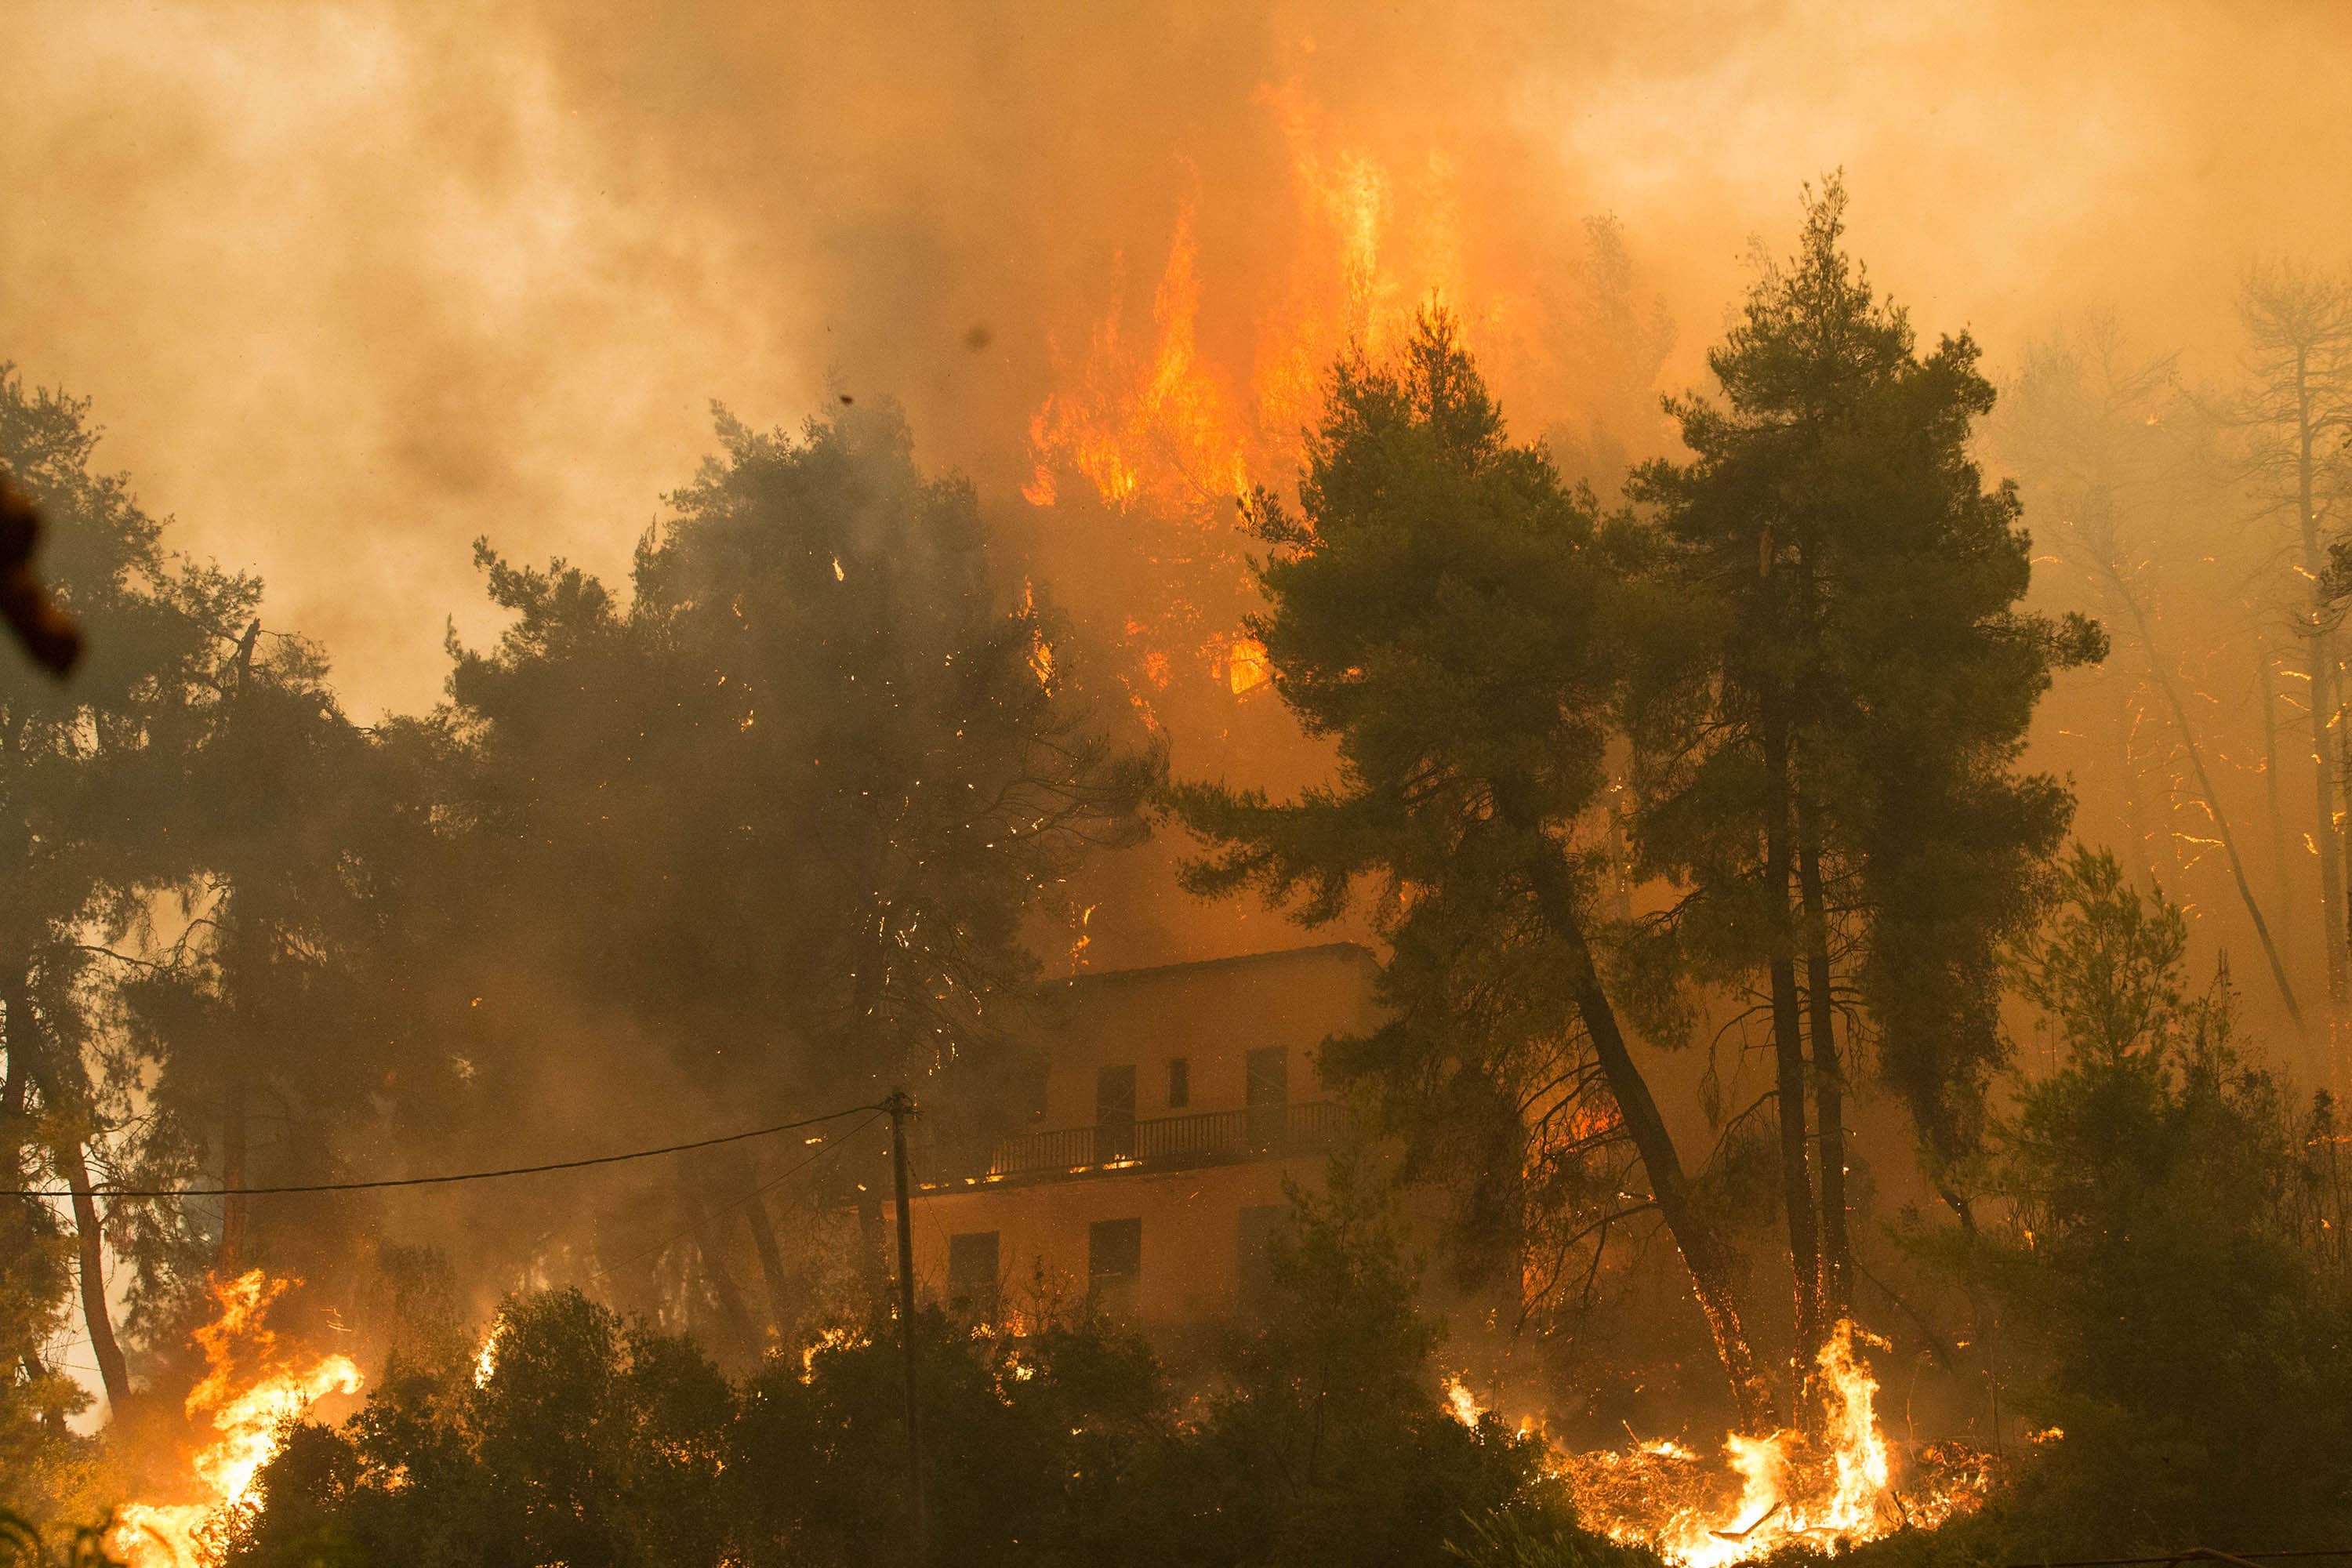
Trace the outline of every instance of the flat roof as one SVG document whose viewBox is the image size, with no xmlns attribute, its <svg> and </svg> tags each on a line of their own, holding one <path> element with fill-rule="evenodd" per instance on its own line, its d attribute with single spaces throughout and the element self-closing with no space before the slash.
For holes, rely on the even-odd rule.
<svg viewBox="0 0 2352 1568">
<path fill-rule="evenodd" d="M 1092 972 L 1048 983 L 1045 990 L 1130 983 L 1300 960 L 1324 958 L 1349 958 L 1377 963 L 1371 950 L 1353 941 L 1337 942 L 1153 966 Z"/>
</svg>

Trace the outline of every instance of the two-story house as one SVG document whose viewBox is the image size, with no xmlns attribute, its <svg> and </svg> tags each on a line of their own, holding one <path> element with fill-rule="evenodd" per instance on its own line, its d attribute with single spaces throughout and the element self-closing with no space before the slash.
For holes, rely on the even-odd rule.
<svg viewBox="0 0 2352 1568">
<path fill-rule="evenodd" d="M 1199 963 L 1085 975 L 1057 984 L 1042 1042 L 1046 1067 L 1042 1107 L 1031 1128 L 996 1141 L 983 1170 L 926 1173 L 911 1208 L 917 1282 L 926 1296 L 957 1300 L 989 1313 L 1087 1296 L 1148 1328 L 1180 1329 L 1244 1310 L 1263 1284 L 1265 1238 L 1284 1211 L 1286 1181 L 1319 1187 L 1328 1145 L 1344 1112 L 1325 1096 L 1317 1058 L 1327 1037 L 1366 1031 L 1376 1022 L 1371 954 L 1350 942 Z"/>
</svg>

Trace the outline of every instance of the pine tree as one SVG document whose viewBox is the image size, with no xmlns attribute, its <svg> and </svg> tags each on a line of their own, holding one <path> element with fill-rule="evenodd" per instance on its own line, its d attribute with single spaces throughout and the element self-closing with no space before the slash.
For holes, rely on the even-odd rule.
<svg viewBox="0 0 2352 1568">
<path fill-rule="evenodd" d="M 2012 772 L 2032 709 L 2054 669 L 2104 653 L 2096 626 L 2020 613 L 2031 560 L 2012 487 L 1986 488 L 1967 445 L 1993 396 L 1965 333 L 1920 356 L 1906 313 L 1878 298 L 1842 247 L 1845 195 L 1835 179 L 1809 199 L 1805 228 L 1792 261 L 1764 264 L 1740 321 L 1708 359 L 1723 404 L 1694 395 L 1672 402 L 1691 460 L 1646 465 L 1632 492 L 1653 510 L 1669 552 L 1664 574 L 1712 628 L 1682 662 L 1657 670 L 1633 708 L 1641 757 L 1635 842 L 1643 868 L 1678 879 L 1695 895 L 1680 907 L 1685 949 L 1705 979 L 1763 978 L 1776 1075 L 1781 1173 L 1798 1331 L 1795 1364 L 1805 1368 L 1828 1325 L 1845 1310 L 1849 1266 L 1843 1100 L 1855 1051 L 1835 1042 L 1841 985 L 1858 988 L 1878 1029 L 1885 1069 L 1909 1106 L 1932 1163 L 1947 1168 L 1973 1139 L 1988 1075 L 1998 1058 L 1996 947 L 2031 915 L 2034 868 L 2060 842 L 2072 800 L 2053 779 Z"/>
<path fill-rule="evenodd" d="M 1652 633 L 1661 613 L 1642 590 L 1633 534 L 1601 527 L 1590 497 L 1565 489 L 1541 448 L 1514 445 L 1450 318 L 1431 314 L 1394 369 L 1351 359 L 1339 364 L 1294 511 L 1262 490 L 1251 507 L 1255 531 L 1273 548 L 1259 574 L 1269 608 L 1251 626 L 1265 646 L 1277 690 L 1307 731 L 1337 745 L 1338 783 L 1277 805 L 1257 791 L 1190 783 L 1171 792 L 1172 810 L 1213 851 L 1187 869 L 1190 886 L 1210 895 L 1251 889 L 1312 922 L 1333 920 L 1359 896 L 1393 952 L 1381 984 L 1393 1020 L 1366 1039 L 1335 1045 L 1326 1069 L 1373 1087 L 1421 1172 L 1453 1179 L 1473 1237 L 1516 1272 L 1532 1230 L 1577 1207 L 1576 1227 L 1603 1230 L 1627 1216 L 1604 1205 L 1641 1182 L 1687 1267 L 1745 1425 L 1769 1424 L 1737 1304 L 1727 1247 L 1695 1194 L 1603 978 L 1611 958 L 1598 892 L 1610 857 L 1601 796 L 1627 647 Z"/>
</svg>

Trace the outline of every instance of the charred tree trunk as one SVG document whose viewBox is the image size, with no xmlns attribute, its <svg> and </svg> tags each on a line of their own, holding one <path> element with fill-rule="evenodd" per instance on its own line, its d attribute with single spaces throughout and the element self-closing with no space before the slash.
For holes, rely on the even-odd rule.
<svg viewBox="0 0 2352 1568">
<path fill-rule="evenodd" d="M 1800 796 L 1798 807 L 1799 871 L 1805 930 L 1810 1057 L 1820 1152 L 1820 1311 L 1822 1323 L 1832 1323 L 1851 1314 L 1851 1251 L 1845 1197 L 1845 1142 L 1843 1122 L 1843 1070 L 1835 1045 L 1834 1005 L 1825 897 L 1821 868 L 1821 834 L 1813 809 Z"/>
<path fill-rule="evenodd" d="M 679 1180 L 681 1201 L 707 1279 L 730 1331 L 741 1350 L 755 1353 L 761 1344 L 743 1297 L 726 1264 L 709 1215 L 698 1170 L 690 1163 L 681 1165 Z"/>
<path fill-rule="evenodd" d="M 1785 716 L 1767 709 L 1763 728 L 1766 776 L 1766 897 L 1773 947 L 1768 956 L 1781 1169 L 1793 1289 L 1796 1382 L 1803 1386 L 1822 1343 L 1819 1241 L 1810 1163 L 1805 1058 L 1795 966 L 1796 941 L 1789 904 L 1793 869 L 1789 740 Z"/>
<path fill-rule="evenodd" d="M 1738 1420 L 1745 1432 L 1762 1435 L 1775 1426 L 1769 1390 L 1758 1375 L 1737 1302 L 1729 1253 L 1696 1205 L 1673 1141 L 1600 982 L 1568 868 L 1548 843 L 1533 858 L 1529 873 L 1539 910 L 1566 949 L 1578 1013 L 1645 1173 L 1663 1222 L 1681 1252 L 1728 1381 Z"/>
<path fill-rule="evenodd" d="M 2307 353 L 2298 350 L 2294 374 L 2297 426 L 2297 510 L 2305 574 L 2310 583 L 2309 642 L 2315 841 L 2320 850 L 2323 916 L 2330 998 L 2341 1008 L 2352 988 L 2352 972 L 2347 972 L 2347 938 L 2352 938 L 2344 900 L 2347 845 L 2336 821 L 2336 787 L 2331 731 L 2336 724 L 2338 703 L 2336 668 L 2329 628 L 2330 608 L 2325 585 L 2326 561 L 2316 513 L 2314 399 Z"/>
</svg>

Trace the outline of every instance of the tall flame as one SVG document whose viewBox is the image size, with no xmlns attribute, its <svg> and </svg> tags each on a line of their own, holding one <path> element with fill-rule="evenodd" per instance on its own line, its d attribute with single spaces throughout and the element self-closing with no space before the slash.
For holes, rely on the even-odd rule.
<svg viewBox="0 0 2352 1568">
<path fill-rule="evenodd" d="M 1402 341 L 1422 305 L 1458 297 L 1448 165 L 1433 157 L 1425 177 L 1402 181 L 1370 153 L 1333 143 L 1320 117 L 1295 81 L 1259 91 L 1290 150 L 1298 240 L 1286 265 L 1215 291 L 1204 270 L 1196 200 L 1180 202 L 1150 300 L 1149 331 L 1141 330 L 1115 276 L 1108 304 L 1074 354 L 1054 344 L 1055 387 L 1032 416 L 1026 501 L 1039 509 L 1063 509 L 1073 525 L 1097 527 L 1139 574 L 1119 589 L 1129 699 L 1149 716 L 1177 678 L 1238 699 L 1269 685 L 1264 646 L 1240 629 L 1252 598 L 1246 542 L 1234 524 L 1234 507 L 1262 484 L 1278 489 L 1297 475 L 1330 365 L 1351 351 L 1380 356 Z"/>
<path fill-rule="evenodd" d="M 1741 1484 L 1737 1500 L 1727 1505 L 1698 1455 L 1668 1440 L 1570 1456 L 1563 1468 L 1589 1522 L 1615 1540 L 1651 1548 L 1681 1568 L 1728 1568 L 1801 1542 L 1818 1548 L 1874 1540 L 1906 1524 L 1933 1526 L 1977 1506 L 1989 1481 L 1979 1455 L 1930 1448 L 1921 1454 L 1908 1496 L 1895 1489 L 1891 1451 L 1874 1415 L 1878 1384 L 1856 1352 L 1856 1340 L 1867 1338 L 1849 1321 L 1841 1321 L 1817 1358 L 1822 1420 L 1817 1437 L 1784 1430 L 1761 1437 L 1730 1435 L 1724 1456 Z"/>
<path fill-rule="evenodd" d="M 1102 500 L 1122 514 L 1141 504 L 1164 516 L 1192 516 L 1245 490 L 1250 480 L 1229 384 L 1201 363 L 1196 339 L 1200 298 L 1192 206 L 1180 207 L 1170 251 L 1152 304 L 1153 342 L 1140 356 L 1127 349 L 1118 307 L 1093 331 L 1083 377 L 1076 387 L 1050 395 L 1031 421 L 1033 478 L 1022 493 L 1034 506 L 1052 506 L 1060 497 L 1060 476 L 1072 471 L 1088 480 Z"/>
<path fill-rule="evenodd" d="M 265 1321 L 268 1310 L 293 1282 L 254 1270 L 214 1287 L 219 1314 L 193 1336 L 206 1358 L 207 1374 L 186 1397 L 186 1414 L 209 1426 L 215 1435 L 190 1461 L 190 1485 L 198 1500 L 162 1504 L 134 1503 L 124 1507 L 109 1545 L 131 1568 L 199 1568 L 219 1561 L 220 1533 L 250 1504 L 255 1478 L 278 1449 L 284 1427 L 330 1394 L 355 1394 L 363 1381 L 355 1363 L 342 1354 L 318 1355 L 284 1346 Z"/>
</svg>

